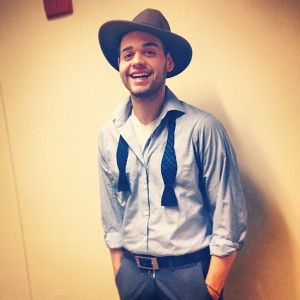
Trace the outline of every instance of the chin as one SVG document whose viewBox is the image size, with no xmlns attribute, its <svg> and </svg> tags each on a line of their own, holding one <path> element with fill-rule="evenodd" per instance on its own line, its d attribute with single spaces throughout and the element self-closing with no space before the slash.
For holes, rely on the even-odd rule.
<svg viewBox="0 0 300 300">
<path fill-rule="evenodd" d="M 149 98 L 154 96 L 158 94 L 161 88 L 161 86 L 159 85 L 157 86 L 153 86 L 141 88 L 131 88 L 130 91 L 131 95 L 138 98 Z"/>
<path fill-rule="evenodd" d="M 143 99 L 147 99 L 155 95 L 155 94 L 157 94 L 152 91 L 140 91 L 138 92 L 132 92 L 131 95 L 135 96 L 137 98 Z"/>
<path fill-rule="evenodd" d="M 131 91 L 130 91 L 133 96 L 142 98 L 144 97 L 148 97 L 153 94 L 152 93 L 150 90 L 146 89 L 142 90 L 144 89 L 131 89 Z"/>
</svg>

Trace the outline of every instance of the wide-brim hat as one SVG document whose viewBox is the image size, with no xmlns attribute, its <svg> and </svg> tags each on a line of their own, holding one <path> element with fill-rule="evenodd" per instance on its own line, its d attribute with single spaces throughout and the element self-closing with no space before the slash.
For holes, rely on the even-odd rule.
<svg viewBox="0 0 300 300">
<path fill-rule="evenodd" d="M 100 27 L 98 35 L 100 46 L 104 55 L 113 68 L 119 70 L 118 64 L 119 52 L 119 48 L 122 37 L 129 32 L 140 31 L 149 33 L 159 38 L 171 54 L 175 66 L 172 71 L 167 74 L 168 79 L 182 72 L 190 63 L 192 56 L 192 48 L 188 41 L 182 37 L 176 34 L 171 32 L 170 27 L 168 22 L 160 11 L 153 9 L 146 9 L 138 14 L 132 21 L 116 20 L 106 22 Z"/>
</svg>

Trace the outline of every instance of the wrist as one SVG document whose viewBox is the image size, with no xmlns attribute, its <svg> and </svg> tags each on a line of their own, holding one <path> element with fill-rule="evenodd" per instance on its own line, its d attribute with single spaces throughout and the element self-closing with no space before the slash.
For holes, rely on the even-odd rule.
<svg viewBox="0 0 300 300">
<path fill-rule="evenodd" d="M 217 289 L 206 283 L 206 285 L 208 289 L 210 292 L 211 294 L 212 292 L 214 296 L 218 299 L 219 299 L 221 295 L 221 291 L 218 291 Z"/>
</svg>

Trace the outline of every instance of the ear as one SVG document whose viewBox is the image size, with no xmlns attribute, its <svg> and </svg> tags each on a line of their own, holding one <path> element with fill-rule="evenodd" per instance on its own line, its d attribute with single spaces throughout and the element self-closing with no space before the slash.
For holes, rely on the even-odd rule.
<svg viewBox="0 0 300 300">
<path fill-rule="evenodd" d="M 173 60 L 169 52 L 166 57 L 167 61 L 167 72 L 171 72 L 174 68 L 175 65 Z"/>
</svg>

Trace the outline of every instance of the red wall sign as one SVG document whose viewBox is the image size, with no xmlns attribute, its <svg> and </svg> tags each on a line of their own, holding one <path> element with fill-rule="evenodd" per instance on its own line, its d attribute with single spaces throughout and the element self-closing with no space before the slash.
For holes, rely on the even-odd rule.
<svg viewBox="0 0 300 300">
<path fill-rule="evenodd" d="M 72 0 L 44 0 L 44 6 L 47 17 L 48 18 L 50 18 L 58 16 L 65 14 L 71 14 L 73 11 Z"/>
</svg>

